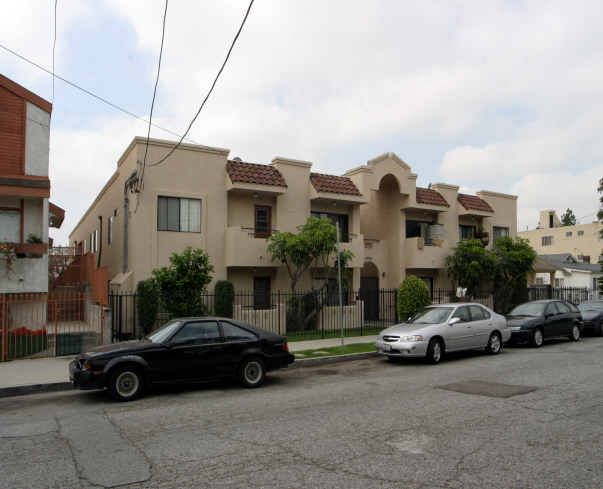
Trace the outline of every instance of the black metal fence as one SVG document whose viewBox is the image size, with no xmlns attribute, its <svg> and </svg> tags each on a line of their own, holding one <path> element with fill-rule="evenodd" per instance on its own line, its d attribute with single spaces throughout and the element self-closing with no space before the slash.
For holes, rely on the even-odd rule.
<svg viewBox="0 0 603 489">
<path fill-rule="evenodd" d="M 582 287 L 553 287 L 549 285 L 532 285 L 528 287 L 528 294 L 529 300 L 558 299 L 565 300 L 576 305 L 591 300 L 597 300 L 602 297 L 597 289 Z"/>
<path fill-rule="evenodd" d="M 261 292 L 236 291 L 234 300 L 232 317 L 236 319 L 282 335 L 286 335 L 291 339 L 311 339 L 340 336 L 342 322 L 345 336 L 359 336 L 377 333 L 383 329 L 398 322 L 396 289 L 362 289 L 355 291 L 343 289 L 343 307 L 339 307 L 338 291 L 321 289 L 312 291 L 301 291 L 293 293 L 289 291 Z M 144 334 L 137 318 L 137 297 L 135 293 L 112 293 L 110 297 L 112 320 L 112 335 L 114 341 L 136 338 Z M 455 291 L 436 289 L 432 291 L 433 304 L 447 303 L 455 300 Z M 206 315 L 219 315 L 215 309 L 215 294 L 203 294 Z M 168 312 L 159 310 L 155 322 L 155 328 L 159 327 L 172 318 Z M 472 299 L 492 308 L 492 296 L 483 296 Z"/>
</svg>

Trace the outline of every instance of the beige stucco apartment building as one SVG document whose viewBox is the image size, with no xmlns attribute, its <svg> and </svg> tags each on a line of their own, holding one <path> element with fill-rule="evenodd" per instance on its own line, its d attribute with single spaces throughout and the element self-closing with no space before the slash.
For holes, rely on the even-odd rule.
<svg viewBox="0 0 603 489">
<path fill-rule="evenodd" d="M 427 189 L 416 187 L 417 175 L 395 154 L 387 153 L 341 176 L 312 173 L 310 162 L 276 156 L 268 166 L 228 158 L 230 150 L 183 143 L 168 160 L 157 166 L 146 165 L 140 192 L 125 191 L 128 182 L 136 186 L 135 178 L 140 176 L 146 138 L 135 138 L 118 161 L 117 169 L 70 235 L 70 243 L 97 254 L 101 266 L 108 266 L 113 290 L 133 290 L 139 280 L 148 278 L 154 268 L 167 265 L 171 254 L 190 246 L 206 249 L 215 268 L 214 280 L 230 279 L 238 290 L 288 290 L 288 275 L 282 264 L 273 262 L 267 251 L 267 237 L 276 230 L 294 232 L 312 214 L 340 222 L 345 247 L 355 253 L 351 263 L 353 288 L 395 288 L 409 272 L 422 277 L 433 287 L 450 287 L 444 262 L 461 237 L 470 237 L 480 233 L 489 233 L 490 242 L 500 235 L 516 235 L 516 196 L 483 191 L 474 196 L 460 194 L 458 185 L 436 184 Z M 174 142 L 151 139 L 147 161 L 154 163 L 169 151 Z M 299 290 L 309 288 L 318 270 L 311 270 L 298 285 Z M 124 246 L 125 197 L 128 197 L 127 242 Z"/>
<path fill-rule="evenodd" d="M 577 258 L 579 262 L 592 263 L 598 263 L 603 247 L 603 241 L 600 234 L 603 229 L 603 224 L 596 222 L 571 226 L 563 226 L 554 210 L 540 211 L 539 225 L 536 229 L 519 232 L 518 236 L 529 240 L 531 245 L 539 255 L 570 254 Z"/>
</svg>

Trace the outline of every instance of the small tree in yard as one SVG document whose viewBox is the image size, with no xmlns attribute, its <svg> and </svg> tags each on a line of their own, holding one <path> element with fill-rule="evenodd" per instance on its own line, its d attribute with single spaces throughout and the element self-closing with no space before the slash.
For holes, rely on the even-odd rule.
<svg viewBox="0 0 603 489">
<path fill-rule="evenodd" d="M 503 237 L 496 240 L 493 251 L 496 262 L 494 288 L 494 296 L 495 310 L 502 313 L 506 313 L 516 304 L 527 301 L 527 274 L 533 269 L 533 265 L 536 259 L 536 253 L 527 239 Z"/>
<path fill-rule="evenodd" d="M 207 314 L 207 309 L 202 299 L 202 295 L 211 280 L 214 269 L 209 260 L 209 256 L 201 249 L 194 249 L 188 246 L 182 254 L 173 253 L 170 259 L 170 266 L 153 270 L 152 275 L 153 280 L 159 292 L 160 302 L 165 309 L 174 316 L 195 316 Z"/>
<path fill-rule="evenodd" d="M 275 232 L 268 239 L 268 251 L 273 260 L 282 262 L 285 266 L 290 279 L 291 294 L 295 293 L 298 281 L 313 264 L 324 269 L 326 278 L 328 278 L 330 270 L 329 262 L 337 255 L 337 235 L 336 228 L 330 220 L 310 217 L 304 225 L 299 228 L 299 232 L 295 234 L 290 232 Z M 340 256 L 343 265 L 354 256 L 350 251 L 346 250 L 341 252 Z"/>
<path fill-rule="evenodd" d="M 233 317 L 234 289 L 232 282 L 225 280 L 221 280 L 216 283 L 215 287 L 214 312 L 216 316 L 232 318 Z"/>
<path fill-rule="evenodd" d="M 469 240 L 461 240 L 454 250 L 453 254 L 446 258 L 446 266 L 448 267 L 450 276 L 462 287 L 467 288 L 467 294 L 471 296 L 475 293 L 482 283 L 494 278 L 495 260 L 491 252 L 484 247 L 482 241 L 475 239 Z"/>
<path fill-rule="evenodd" d="M 561 218 L 561 222 L 562 226 L 571 226 L 576 225 L 576 218 L 573 212 L 569 207 L 562 215 Z"/>
<path fill-rule="evenodd" d="M 399 287 L 397 301 L 398 317 L 401 322 L 405 321 L 412 316 L 425 307 L 431 304 L 430 292 L 424 281 L 410 274 L 402 283 Z"/>
<path fill-rule="evenodd" d="M 304 225 L 299 227 L 299 233 L 283 232 L 277 232 L 268 237 L 268 251 L 273 260 L 282 262 L 285 266 L 290 279 L 291 298 L 288 304 L 287 326 L 291 331 L 309 328 L 313 323 L 317 312 L 321 305 L 313 293 L 301 300 L 295 296 L 297 284 L 300 279 L 313 265 L 324 270 L 326 287 L 328 279 L 335 267 L 331 267 L 330 263 L 337 255 L 337 233 L 336 228 L 330 220 L 310 217 Z M 344 250 L 340 255 L 342 267 L 354 256 L 350 251 Z"/>
<path fill-rule="evenodd" d="M 155 283 L 152 279 L 146 279 L 148 280 L 139 281 L 136 288 L 136 306 L 139 326 L 145 335 L 151 332 L 154 328 L 158 310 L 159 296 L 158 290 Z"/>
</svg>

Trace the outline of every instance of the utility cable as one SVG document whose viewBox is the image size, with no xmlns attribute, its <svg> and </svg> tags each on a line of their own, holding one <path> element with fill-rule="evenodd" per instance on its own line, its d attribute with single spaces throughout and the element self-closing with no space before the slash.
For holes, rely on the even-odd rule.
<svg viewBox="0 0 603 489">
<path fill-rule="evenodd" d="M 119 106 L 112 102 L 76 84 L 38 64 L 13 50 L 0 43 L 0 48 L 10 53 L 28 63 L 47 73 L 69 85 L 106 104 L 117 110 L 143 122 L 148 125 L 149 121 L 124 108 Z M 180 134 L 152 122 L 152 126 L 165 132 L 180 138 Z M 199 144 L 190 138 L 186 137 L 184 138 L 195 144 Z"/>
<path fill-rule="evenodd" d="M 140 177 L 137 183 L 136 191 L 139 192 L 142 187 L 148 151 L 150 136 L 153 112 L 159 78 L 160 74 L 164 42 L 167 12 L 169 0 L 165 0 L 165 7 L 163 17 L 162 33 L 160 49 L 156 79 L 153 94 L 149 117 L 149 121 L 145 151 Z"/>
<path fill-rule="evenodd" d="M 57 8 L 58 0 L 55 0 L 54 7 L 54 36 L 52 52 L 52 103 L 54 103 L 55 93 L 55 74 L 54 76 L 55 68 L 55 54 L 57 34 Z"/>
<path fill-rule="evenodd" d="M 218 80 L 228 61 L 232 51 L 242 30 L 249 15 L 252 6 L 255 0 L 251 0 L 241 24 L 231 44 L 223 63 L 216 76 L 207 94 L 201 104 L 197 112 L 189 124 L 187 129 L 184 134 L 180 139 L 177 144 L 175 144 L 165 156 L 156 162 L 148 165 L 150 167 L 159 165 L 166 161 L 182 143 L 184 139 L 188 134 L 192 126 L 198 117 L 215 87 Z"/>
</svg>

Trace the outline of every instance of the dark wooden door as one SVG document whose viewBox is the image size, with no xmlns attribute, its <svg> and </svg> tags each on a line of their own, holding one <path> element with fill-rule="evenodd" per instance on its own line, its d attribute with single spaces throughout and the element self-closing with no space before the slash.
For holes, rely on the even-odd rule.
<svg viewBox="0 0 603 489">
<path fill-rule="evenodd" d="M 379 320 L 379 281 L 378 277 L 361 277 L 360 297 L 364 302 L 364 314 L 365 320 Z"/>
<path fill-rule="evenodd" d="M 254 277 L 254 309 L 265 309 L 270 307 L 271 305 L 270 295 L 271 289 L 270 277 Z"/>
</svg>

